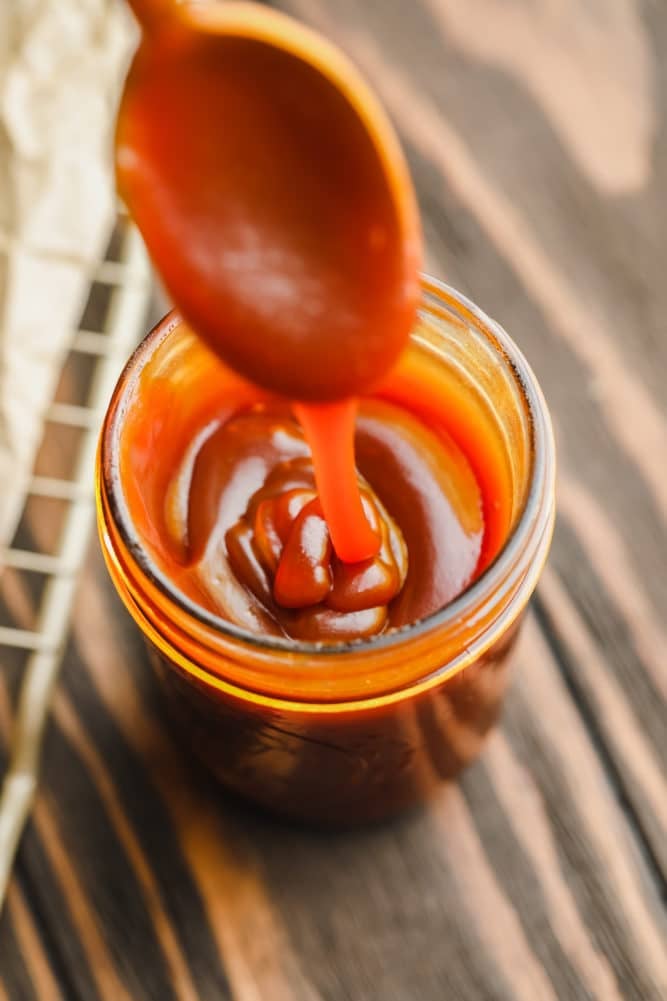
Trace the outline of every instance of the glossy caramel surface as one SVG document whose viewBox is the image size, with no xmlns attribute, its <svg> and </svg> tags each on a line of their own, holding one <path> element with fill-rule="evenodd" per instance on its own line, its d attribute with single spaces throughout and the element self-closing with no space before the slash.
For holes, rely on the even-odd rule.
<svg viewBox="0 0 667 1001">
<path fill-rule="evenodd" d="M 490 436 L 475 450 L 463 449 L 456 439 L 458 429 L 454 414 L 469 433 L 475 422 L 465 414 L 464 397 L 460 397 L 461 412 L 452 409 L 456 393 L 441 396 L 424 366 L 420 391 L 405 396 L 420 373 L 408 358 L 376 396 L 361 400 L 355 436 L 359 486 L 369 521 L 378 538 L 378 555 L 356 563 L 344 563 L 335 555 L 319 503 L 308 444 L 287 400 L 262 393 L 224 368 L 183 326 L 173 339 L 166 338 L 137 382 L 123 436 L 120 475 L 140 541 L 175 587 L 201 606 L 253 634 L 332 642 L 369 637 L 412 623 L 445 606 L 470 583 L 496 553 L 508 524 L 510 503 L 508 474 Z M 468 399 L 469 414 L 477 413 Z"/>
<path fill-rule="evenodd" d="M 391 627 L 405 625 L 443 606 L 470 582 L 478 565 L 483 529 L 479 488 L 462 453 L 443 435 L 436 436 L 408 412 L 384 401 L 366 400 L 358 417 L 356 441 L 361 489 L 369 519 L 381 542 L 376 557 L 356 563 L 343 563 L 334 553 L 316 492 L 309 450 L 300 428 L 285 410 L 260 404 L 213 427 L 194 457 L 188 450 L 175 466 L 169 494 L 186 498 L 186 520 L 177 525 L 175 539 L 185 558 L 170 568 L 170 575 L 185 591 L 196 587 L 206 608 L 252 631 L 309 640 L 338 640 L 370 637 Z"/>
</svg>

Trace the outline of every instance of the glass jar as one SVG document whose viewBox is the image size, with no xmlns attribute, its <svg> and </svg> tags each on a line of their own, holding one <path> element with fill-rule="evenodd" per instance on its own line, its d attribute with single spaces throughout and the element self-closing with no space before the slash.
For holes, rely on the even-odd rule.
<svg viewBox="0 0 667 1001">
<path fill-rule="evenodd" d="M 96 474 L 99 530 L 105 559 L 116 588 L 147 641 L 153 663 L 186 742 L 228 788 L 283 815 L 320 824 L 350 826 L 391 816 L 425 799 L 444 780 L 452 779 L 476 756 L 499 713 L 508 678 L 508 663 L 522 616 L 546 558 L 554 522 L 554 444 L 547 407 L 532 371 L 508 335 L 465 298 L 432 278 L 425 278 L 418 320 L 403 359 L 381 387 L 382 394 L 407 405 L 417 392 L 424 403 L 421 416 L 428 420 L 428 400 L 438 398 L 440 410 L 455 396 L 458 403 L 446 428 L 466 452 L 466 435 L 472 430 L 501 455 L 511 502 L 505 542 L 496 557 L 465 591 L 445 607 L 415 624 L 368 640 L 327 646 L 253 635 L 203 609 L 174 585 L 142 540 L 129 500 L 141 477 L 141 462 L 160 462 L 160 434 L 188 434 L 187 422 L 205 401 L 201 386 L 222 393 L 218 380 L 201 378 L 211 356 L 174 313 L 168 315 L 141 343 L 119 380 L 103 425 Z M 168 426 L 146 421 L 156 389 L 174 394 Z M 124 454 L 124 440 L 141 420 L 151 431 L 131 463 Z"/>
</svg>

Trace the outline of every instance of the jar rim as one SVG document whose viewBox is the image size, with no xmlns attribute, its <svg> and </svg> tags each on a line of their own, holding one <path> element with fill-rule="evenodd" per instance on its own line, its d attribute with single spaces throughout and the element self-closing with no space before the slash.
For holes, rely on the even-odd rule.
<svg viewBox="0 0 667 1001">
<path fill-rule="evenodd" d="M 443 607 L 416 621 L 370 638 L 338 642 L 306 642 L 286 637 L 263 636 L 245 629 L 202 607 L 178 589 L 150 557 L 134 526 L 118 476 L 110 475 L 115 468 L 123 414 L 122 401 L 134 384 L 127 379 L 140 371 L 155 340 L 166 338 L 182 319 L 176 310 L 172 310 L 156 324 L 138 346 L 124 367 L 111 399 L 100 437 L 100 467 L 106 498 L 119 536 L 140 571 L 152 585 L 181 611 L 226 640 L 245 645 L 267 654 L 328 658 L 350 654 L 385 652 L 404 644 L 406 640 L 419 638 L 466 617 L 507 574 L 537 526 L 538 538 L 548 529 L 551 512 L 545 509 L 539 519 L 543 496 L 552 494 L 555 475 L 553 433 L 547 407 L 537 379 L 521 350 L 502 327 L 464 295 L 437 278 L 422 273 L 422 299 L 419 310 L 429 310 L 429 297 L 457 312 L 473 324 L 508 365 L 520 394 L 528 409 L 531 459 L 530 480 L 522 508 L 500 550 L 491 563 L 461 592 Z"/>
</svg>

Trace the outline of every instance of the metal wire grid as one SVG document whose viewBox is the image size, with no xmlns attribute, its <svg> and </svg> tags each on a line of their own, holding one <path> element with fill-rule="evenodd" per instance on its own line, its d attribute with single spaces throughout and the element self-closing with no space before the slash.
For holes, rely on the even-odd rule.
<svg viewBox="0 0 667 1001">
<path fill-rule="evenodd" d="M 69 352 L 87 356 L 93 365 L 86 405 L 53 401 L 44 414 L 44 423 L 76 429 L 81 433 L 72 477 L 31 476 L 23 502 L 27 505 L 31 497 L 48 498 L 67 503 L 55 555 L 13 546 L 0 550 L 0 573 L 6 568 L 43 575 L 44 583 L 33 629 L 0 625 L 0 648 L 17 648 L 27 655 L 14 722 L 9 759 L 0 794 L 0 909 L 4 900 L 21 834 L 28 818 L 37 785 L 42 738 L 66 642 L 78 578 L 94 523 L 94 493 L 93 474 L 98 432 L 106 406 L 123 364 L 143 333 L 151 295 L 150 267 L 141 238 L 126 218 L 119 219 L 120 242 L 113 259 L 103 261 L 94 276 L 94 283 L 107 287 L 109 299 L 100 331 L 81 329 L 74 332 Z"/>
</svg>

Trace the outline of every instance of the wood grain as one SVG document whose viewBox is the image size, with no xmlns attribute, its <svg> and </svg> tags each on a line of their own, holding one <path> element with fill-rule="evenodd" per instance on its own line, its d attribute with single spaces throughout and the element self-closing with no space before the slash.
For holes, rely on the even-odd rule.
<svg viewBox="0 0 667 1001">
<path fill-rule="evenodd" d="M 667 17 L 649 4 L 593 4 L 585 14 L 571 5 L 507 3 L 501 6 L 482 0 L 463 5 L 436 0 L 406 8 L 394 0 L 361 6 L 344 0 L 335 9 L 317 0 L 299 0 L 285 5 L 334 36 L 366 71 L 390 109 L 409 150 L 423 208 L 430 252 L 429 266 L 467 292 L 506 327 L 524 349 L 539 376 L 554 414 L 559 448 L 559 522 L 551 561 L 603 666 L 595 684 L 578 690 L 593 717 L 610 689 L 620 688 L 627 707 L 623 728 L 646 745 L 649 773 L 667 774 L 667 671 L 664 640 L 667 617 L 667 475 L 662 457 L 667 455 L 667 340 L 664 336 L 665 289 L 654 268 L 667 249 L 667 213 L 660 193 L 665 183 L 666 79 L 660 54 L 667 37 Z M 588 67 L 582 52 L 577 70 L 613 76 L 619 37 L 624 36 L 628 57 L 643 61 L 642 74 L 654 81 L 651 142 L 642 141 L 646 163 L 644 184 L 631 186 L 622 199 L 609 197 L 608 185 L 593 184 L 579 157 L 552 132 L 553 108 L 541 105 L 535 86 L 517 87 L 517 75 L 542 73 L 536 62 L 573 57 L 581 38 L 564 53 L 561 33 L 571 23 L 587 39 L 586 18 L 598 17 L 597 69 Z M 608 721 L 609 752 L 631 800 L 643 783 L 643 770 L 635 769 L 632 783 L 623 757 L 621 727 Z M 533 49 L 507 68 L 508 36 L 519 23 L 522 42 Z M 621 113 L 612 87 L 599 114 L 608 118 Z M 490 27 L 482 39 L 471 38 L 468 29 L 485 16 Z M 664 846 L 666 832 L 661 821 L 653 838 Z M 573 120 L 582 112 L 570 99 Z M 561 103 L 571 83 L 552 100 Z M 651 797 L 657 808 L 658 791 L 654 781 Z M 618 133 L 619 146 L 632 137 Z"/>
<path fill-rule="evenodd" d="M 560 457 L 559 518 L 551 560 L 525 628 L 504 719 L 478 763 L 429 807 L 388 826 L 346 835 L 315 834 L 268 820 L 224 795 L 191 760 L 167 725 L 142 645 L 111 587 L 94 543 L 80 585 L 65 664 L 47 737 L 40 792 L 0 926 L 0 999 L 190 1001 L 442 1001 L 660 1001 L 667 997 L 667 667 L 667 476 L 663 459 L 667 452 L 667 285 L 662 274 L 667 253 L 667 9 L 648 0 L 536 1 L 456 0 L 290 0 L 279 5 L 323 30 L 346 49 L 373 83 L 397 124 L 409 157 L 423 212 L 429 269 L 467 293 L 510 331 L 536 370 L 554 413 Z M 29 626 L 40 598 L 39 582 L 7 573 L 0 578 L 3 621 Z M 58 540 L 57 516 L 33 505 L 22 523 L 23 543 L 49 550 Z M 5 748 L 22 657 L 2 650 L 0 727 Z M 64 476 L 76 443 L 47 432 L 40 468 Z M 85 367 L 70 366 L 58 391 L 65 402 L 85 399 Z M 106 309 L 102 293 L 87 307 L 84 326 L 96 329 Z"/>
<path fill-rule="evenodd" d="M 117 981 L 131 998 L 187 997 L 174 974 L 174 948 L 184 960 L 195 996 L 254 998 L 436 998 L 446 986 L 456 998 L 661 998 L 667 984 L 664 913 L 652 875 L 594 743 L 535 619 L 527 624 L 504 724 L 458 788 L 445 789 L 431 808 L 392 825 L 350 836 L 324 836 L 268 822 L 220 793 L 183 754 L 168 728 L 142 651 L 94 554 L 84 580 L 58 704 L 48 740 L 43 793 L 18 868 L 40 873 L 33 892 L 40 910 L 66 905 L 75 924 L 51 922 L 58 956 L 66 956 L 74 933 L 96 984 L 91 997 L 123 996 Z M 86 901 L 85 923 L 76 913 Z M 109 980 L 109 962 L 114 962 L 115 980 Z M 95 744 L 94 761 L 84 746 Z"/>
</svg>

